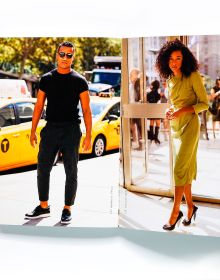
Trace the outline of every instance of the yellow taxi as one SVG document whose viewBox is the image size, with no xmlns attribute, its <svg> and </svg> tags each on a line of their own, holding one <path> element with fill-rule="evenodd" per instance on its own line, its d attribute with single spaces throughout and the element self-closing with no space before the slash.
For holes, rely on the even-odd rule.
<svg viewBox="0 0 220 280">
<path fill-rule="evenodd" d="M 120 97 L 108 97 L 90 96 L 90 102 L 92 114 L 92 148 L 88 151 L 84 152 L 82 148 L 82 143 L 85 136 L 85 132 L 86 132 L 84 123 L 82 118 L 81 128 L 82 134 L 79 153 L 80 152 L 81 154 L 86 153 L 88 154 L 91 153 L 98 157 L 103 155 L 106 151 L 115 149 L 119 148 L 120 138 Z M 80 110 L 80 115 L 82 116 L 81 108 Z"/>
<path fill-rule="evenodd" d="M 33 164 L 37 163 L 38 146 L 34 149 L 30 144 L 29 140 L 30 136 L 32 116 L 36 100 L 35 98 L 16 98 L 14 99 L 0 98 L 0 171 Z M 39 138 L 41 129 L 45 126 L 44 113 L 43 113 L 37 129 L 38 140 Z"/>
<path fill-rule="evenodd" d="M 36 98 L 18 98 L 12 99 L 0 98 L 0 171 L 2 171 L 10 169 L 29 165 L 37 163 L 37 157 L 39 149 L 40 133 L 41 129 L 46 125 L 45 116 L 45 109 L 37 127 L 38 145 L 34 149 L 29 143 L 32 118 L 34 107 L 36 102 Z M 118 97 L 107 98 L 90 96 L 93 121 L 92 132 L 92 149 L 86 152 L 87 154 L 92 153 L 96 156 L 102 156 L 105 151 L 115 149 L 119 147 L 120 137 L 120 98 Z M 82 148 L 82 142 L 85 136 L 85 126 L 82 118 L 81 128 L 82 132 L 82 135 L 79 153 L 85 153 Z M 82 117 L 82 112 L 80 108 L 81 115 Z M 58 161 L 56 157 L 55 162 Z"/>
</svg>

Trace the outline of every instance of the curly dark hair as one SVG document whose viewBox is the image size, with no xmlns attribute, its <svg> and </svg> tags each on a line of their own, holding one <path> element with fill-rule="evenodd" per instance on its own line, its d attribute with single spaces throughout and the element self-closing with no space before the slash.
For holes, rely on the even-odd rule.
<svg viewBox="0 0 220 280">
<path fill-rule="evenodd" d="M 162 78 L 168 79 L 173 73 L 170 68 L 169 65 L 169 60 L 172 52 L 177 51 L 181 51 L 183 58 L 181 69 L 182 72 L 184 76 L 188 77 L 193 72 L 199 69 L 198 61 L 197 60 L 189 49 L 189 48 L 184 45 L 180 40 L 176 39 L 175 40 L 166 42 L 162 47 L 160 50 L 156 60 L 156 68 Z"/>
</svg>

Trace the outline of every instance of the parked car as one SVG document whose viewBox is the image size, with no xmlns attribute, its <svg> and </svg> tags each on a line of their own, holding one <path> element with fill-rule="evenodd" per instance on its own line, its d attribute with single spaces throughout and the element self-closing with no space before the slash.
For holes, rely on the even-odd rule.
<svg viewBox="0 0 220 280">
<path fill-rule="evenodd" d="M 92 113 L 93 122 L 92 123 L 92 148 L 88 151 L 83 151 L 82 146 L 83 140 L 85 137 L 85 126 L 83 120 L 81 124 L 82 136 L 80 146 L 80 153 L 82 154 L 86 153 L 87 154 L 93 153 L 96 157 L 102 156 L 106 151 L 120 148 L 119 147 L 120 139 L 120 97 L 99 97 L 91 96 L 90 101 Z M 81 108 L 80 113 L 82 117 Z"/>
<path fill-rule="evenodd" d="M 85 71 L 85 77 L 90 81 L 89 83 L 89 87 L 90 93 L 94 93 L 94 87 L 95 89 L 95 93 L 98 88 L 102 87 L 102 91 L 105 92 L 109 90 L 104 88 L 106 88 L 106 86 L 110 86 L 112 92 L 114 92 L 114 96 L 120 96 L 121 78 L 121 57 L 119 56 L 95 56 L 94 58 L 95 68 L 91 71 Z M 90 95 L 94 95 L 96 94 L 92 94 Z"/>
<path fill-rule="evenodd" d="M 107 97 L 113 97 L 115 94 L 114 88 L 110 85 L 106 84 L 95 83 L 97 84 L 89 84 L 89 90 L 90 96 L 94 96 Z"/>
<path fill-rule="evenodd" d="M 34 149 L 30 144 L 30 137 L 32 117 L 34 108 L 36 102 L 36 98 L 9 99 L 1 98 L 0 101 L 0 171 L 2 171 L 19 167 L 35 164 L 37 163 L 37 157 L 39 149 L 40 135 L 41 129 L 45 126 L 46 122 L 44 118 L 45 116 L 45 109 L 44 111 L 38 125 L 37 129 L 38 143 Z M 106 151 L 119 148 L 120 136 L 120 98 L 116 97 L 111 98 L 97 97 L 91 96 L 91 104 L 93 121 L 92 130 L 92 148 L 88 151 L 83 151 L 82 146 L 83 139 L 85 138 L 85 126 L 83 120 L 81 124 L 82 135 L 79 152 L 82 154 L 87 153 L 87 154 L 92 153 L 96 156 L 102 156 Z M 56 163 L 58 156 L 57 156 L 54 163 Z M 82 111 L 80 111 L 81 117 L 82 115 Z"/>
<path fill-rule="evenodd" d="M 89 85 L 89 90 L 91 90 L 97 83 L 100 87 L 101 84 L 105 85 L 109 85 L 114 89 L 115 95 L 116 96 L 120 96 L 121 75 L 121 70 L 113 69 L 94 69 L 92 72 L 91 84 L 90 82 Z"/>
<path fill-rule="evenodd" d="M 36 100 L 35 98 L 21 98 L 9 99 L 1 98 L 0 101 L 0 171 L 29 165 L 37 163 L 38 145 L 34 149 L 30 144 L 29 140 L 30 138 L 31 124 L 34 107 Z M 39 139 L 41 129 L 44 127 L 45 123 L 44 117 L 44 113 L 43 113 L 36 132 Z"/>
</svg>

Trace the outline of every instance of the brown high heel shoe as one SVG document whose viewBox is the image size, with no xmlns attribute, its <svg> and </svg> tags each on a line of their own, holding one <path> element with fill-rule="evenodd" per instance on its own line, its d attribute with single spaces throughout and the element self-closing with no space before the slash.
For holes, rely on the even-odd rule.
<svg viewBox="0 0 220 280">
<path fill-rule="evenodd" d="M 183 213 L 180 211 L 175 223 L 173 225 L 167 224 L 166 223 L 163 227 L 164 230 L 168 230 L 169 231 L 174 230 L 177 223 L 178 223 L 178 227 L 181 220 L 182 216 L 183 218 Z"/>
<path fill-rule="evenodd" d="M 187 226 L 191 224 L 191 221 L 193 217 L 195 222 L 196 217 L 196 213 L 198 209 L 198 207 L 194 205 L 193 208 L 193 212 L 190 218 L 191 219 L 184 219 L 182 223 L 184 226 Z"/>
</svg>

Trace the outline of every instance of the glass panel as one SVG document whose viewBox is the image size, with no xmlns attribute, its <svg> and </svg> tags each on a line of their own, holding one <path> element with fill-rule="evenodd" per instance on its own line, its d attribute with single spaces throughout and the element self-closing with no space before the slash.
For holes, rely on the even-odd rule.
<svg viewBox="0 0 220 280">
<path fill-rule="evenodd" d="M 146 75 L 148 79 L 147 78 L 148 83 L 147 85 L 149 90 L 150 83 L 156 79 L 159 79 L 158 73 L 156 72 L 155 67 L 155 63 L 158 52 L 163 44 L 166 42 L 166 37 L 146 37 L 148 38 L 144 38 L 145 54 L 145 59 L 144 57 L 145 63 Z"/>
<path fill-rule="evenodd" d="M 29 122 L 32 121 L 32 117 L 34 109 L 34 104 L 29 102 L 25 103 L 18 103 L 17 106 L 19 119 L 21 123 Z"/>
<path fill-rule="evenodd" d="M 98 73 L 94 73 L 92 82 L 95 83 L 101 83 L 105 84 L 116 85 L 120 83 L 120 75 L 121 77 L 120 73 L 112 73 L 112 75 L 109 75 L 109 73 L 100 72 Z"/>
<path fill-rule="evenodd" d="M 143 101 L 143 71 L 141 42 L 140 38 L 133 38 L 128 40 L 128 63 L 129 85 L 129 102 L 130 104 L 134 103 L 138 103 Z M 146 160 L 145 137 L 145 131 L 144 120 L 142 119 L 132 118 L 134 119 L 130 119 L 131 146 L 131 172 L 132 184 L 136 184 L 138 180 L 144 176 L 146 171 Z"/>
<path fill-rule="evenodd" d="M 170 174 L 170 154 L 169 131 L 169 125 L 166 119 L 160 119 L 155 116 L 155 118 L 145 119 L 145 125 L 148 136 L 147 153 L 147 172 L 144 179 L 138 181 L 138 186 L 148 189 L 153 189 L 158 190 L 169 191 L 171 187 Z M 155 70 L 155 62 L 157 54 L 162 44 L 166 41 L 166 37 L 151 37 L 149 38 L 144 38 L 144 45 L 145 49 L 144 56 L 145 67 L 146 77 L 146 85 L 145 98 L 146 102 L 151 103 L 166 103 L 168 100 L 168 94 L 166 86 L 166 82 L 161 80 Z"/>
<path fill-rule="evenodd" d="M 220 159 L 219 155 L 220 147 L 220 110 L 215 110 L 218 112 L 214 112 L 215 105 L 219 104 L 215 107 L 218 108 L 220 104 L 220 97 L 217 93 L 220 89 L 220 81 L 216 80 L 220 77 L 220 56 L 219 52 L 220 46 L 220 35 L 194 36 L 189 36 L 188 46 L 199 62 L 201 75 L 207 92 L 210 109 L 206 112 L 200 113 L 201 128 L 201 132 L 197 157 L 197 180 L 193 182 L 193 195 L 216 198 L 220 199 L 220 191 L 219 187 L 220 175 L 218 168 L 220 164 Z"/>
<path fill-rule="evenodd" d="M 14 125 L 15 123 L 15 119 L 14 110 L 12 105 L 8 105 L 10 106 L 5 107 L 0 110 L 0 127 L 4 127 Z"/>
</svg>

